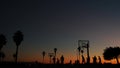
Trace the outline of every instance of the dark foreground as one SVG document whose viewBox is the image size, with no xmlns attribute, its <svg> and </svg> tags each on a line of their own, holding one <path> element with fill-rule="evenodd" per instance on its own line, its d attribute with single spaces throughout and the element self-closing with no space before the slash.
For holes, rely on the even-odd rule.
<svg viewBox="0 0 120 68">
<path fill-rule="evenodd" d="M 120 68 L 120 64 L 47 64 L 33 63 L 16 63 L 18 64 L 14 63 L 0 63 L 0 68 Z"/>
</svg>

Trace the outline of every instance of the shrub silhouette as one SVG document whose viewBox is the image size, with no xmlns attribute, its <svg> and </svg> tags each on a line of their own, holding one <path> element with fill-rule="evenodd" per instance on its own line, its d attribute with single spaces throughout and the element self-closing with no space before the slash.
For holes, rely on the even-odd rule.
<svg viewBox="0 0 120 68">
<path fill-rule="evenodd" d="M 108 47 L 110 48 L 106 48 L 104 51 L 103 56 L 105 60 L 109 60 L 116 59 L 117 63 L 119 63 L 118 58 L 118 57 L 120 54 L 120 48 L 118 47 Z"/>
</svg>

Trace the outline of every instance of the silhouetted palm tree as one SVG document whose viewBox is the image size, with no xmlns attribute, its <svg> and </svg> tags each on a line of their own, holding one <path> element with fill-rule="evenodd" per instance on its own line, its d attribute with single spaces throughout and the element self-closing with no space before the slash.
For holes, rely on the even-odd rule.
<svg viewBox="0 0 120 68">
<path fill-rule="evenodd" d="M 118 47 L 108 47 L 110 48 L 106 48 L 104 51 L 103 56 L 105 60 L 107 60 L 116 59 L 117 63 L 119 63 L 118 58 L 118 57 L 120 54 L 120 48 Z"/>
<path fill-rule="evenodd" d="M 16 44 L 16 53 L 15 62 L 17 62 L 18 54 L 18 48 L 20 44 L 23 40 L 23 35 L 21 31 L 18 31 L 14 34 L 13 39 Z"/>
<path fill-rule="evenodd" d="M 56 62 L 56 56 L 57 48 L 54 48 L 55 58 L 55 64 Z"/>
<path fill-rule="evenodd" d="M 6 37 L 2 34 L 0 34 L 0 52 L 2 48 L 6 43 L 7 41 L 6 42 Z"/>
<path fill-rule="evenodd" d="M 44 62 L 44 58 L 46 53 L 45 52 L 45 51 L 42 52 L 43 58 L 43 64 Z"/>
</svg>

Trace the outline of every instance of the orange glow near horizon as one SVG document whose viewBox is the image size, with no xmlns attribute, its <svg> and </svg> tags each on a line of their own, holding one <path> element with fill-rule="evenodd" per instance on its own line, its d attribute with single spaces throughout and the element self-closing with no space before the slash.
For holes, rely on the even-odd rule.
<svg viewBox="0 0 120 68">
<path fill-rule="evenodd" d="M 41 52 L 42 51 L 35 51 L 29 50 L 32 52 L 27 53 L 29 52 L 25 52 L 19 51 L 18 61 L 21 62 L 33 62 L 37 61 L 38 62 L 43 63 L 43 58 Z M 60 50 L 58 50 L 57 55 L 56 57 L 60 59 L 60 56 L 63 55 L 65 59 L 64 62 L 65 63 L 69 63 L 71 59 L 72 63 L 75 63 L 75 61 L 77 58 L 76 52 L 74 50 L 72 51 L 67 51 L 67 49 L 64 53 L 62 49 Z M 108 61 L 104 60 L 103 56 L 101 54 L 102 50 L 102 49 L 100 48 L 97 49 L 97 50 L 93 50 L 95 48 L 94 46 L 93 49 L 90 49 L 90 63 L 94 62 L 92 61 L 92 57 L 94 56 L 98 57 L 96 56 L 101 56 L 102 62 L 102 63 L 106 62 L 104 63 L 110 63 L 111 61 L 112 64 L 116 64 L 116 60 L 114 59 L 110 61 Z M 48 53 L 47 53 L 44 58 L 44 63 L 50 63 L 50 59 L 49 58 Z M 5 57 L 5 61 L 14 61 L 13 57 L 12 56 L 12 55 L 8 55 L 6 59 Z M 84 56 L 84 57 L 88 57 L 86 55 L 86 51 L 85 49 Z M 81 59 L 83 58 L 80 58 L 80 62 L 81 64 Z M 45 51 L 48 52 L 52 52 L 50 51 Z M 9 54 L 10 50 L 9 52 L 6 52 Z M 99 51 L 100 52 L 96 51 L 99 50 Z M 100 51 L 99 49 L 100 49 L 101 49 Z M 52 59 L 51 60 L 52 62 Z"/>
<path fill-rule="evenodd" d="M 42 54 L 38 52 L 39 53 L 31 53 L 33 54 L 29 53 L 24 53 L 20 52 L 18 57 L 18 61 L 21 62 L 33 62 L 37 61 L 38 62 L 43 63 L 43 59 Z M 57 55 L 56 57 L 60 59 L 60 56 L 63 55 L 65 59 L 64 62 L 65 63 L 69 63 L 71 59 L 72 63 L 75 63 L 76 58 L 77 60 L 77 55 L 73 52 L 74 53 L 68 52 L 64 53 L 60 51 L 60 53 L 58 50 Z M 97 53 L 95 52 L 91 53 L 90 51 L 90 63 L 94 62 L 92 60 L 92 58 L 95 54 L 97 58 L 98 55 L 102 56 L 101 57 L 102 63 L 109 63 L 116 64 L 116 59 L 110 60 L 111 61 L 104 60 L 103 56 L 99 55 L 102 53 Z M 47 53 L 44 58 L 44 63 L 50 63 L 50 59 Z M 12 55 L 10 55 L 3 60 L 8 61 L 14 61 L 13 57 L 10 56 Z M 85 51 L 84 57 L 88 57 L 86 55 L 86 53 Z M 81 59 L 83 58 L 80 58 L 80 62 L 81 64 Z M 81 56 L 80 55 L 80 57 L 81 57 Z M 11 58 L 10 59 L 10 57 L 11 57 Z M 51 61 L 52 61 L 52 60 L 51 59 Z M 86 60 L 85 59 L 85 61 L 86 61 Z M 97 61 L 98 61 L 98 60 L 97 59 Z M 120 60 L 119 59 L 119 61 L 120 61 Z"/>
</svg>

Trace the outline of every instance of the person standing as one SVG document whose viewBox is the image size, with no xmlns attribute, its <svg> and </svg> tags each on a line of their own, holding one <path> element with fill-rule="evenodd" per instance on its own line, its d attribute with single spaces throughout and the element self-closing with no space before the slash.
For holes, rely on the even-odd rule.
<svg viewBox="0 0 120 68">
<path fill-rule="evenodd" d="M 85 64 L 85 59 L 83 55 L 82 56 L 82 64 Z"/>
<path fill-rule="evenodd" d="M 101 63 L 101 58 L 102 57 L 98 56 L 99 62 L 100 65 Z"/>
<path fill-rule="evenodd" d="M 64 64 L 64 58 L 63 54 L 60 58 L 61 62 L 61 64 Z"/>
</svg>

